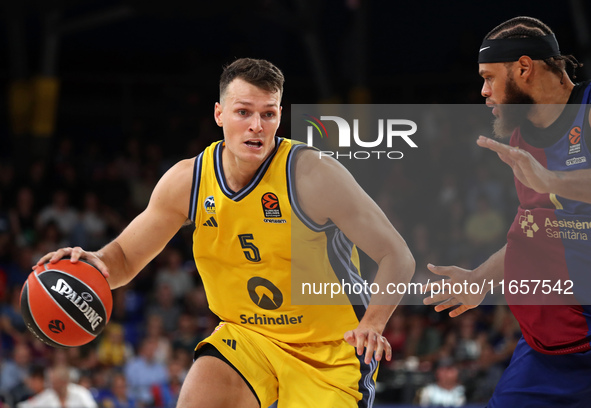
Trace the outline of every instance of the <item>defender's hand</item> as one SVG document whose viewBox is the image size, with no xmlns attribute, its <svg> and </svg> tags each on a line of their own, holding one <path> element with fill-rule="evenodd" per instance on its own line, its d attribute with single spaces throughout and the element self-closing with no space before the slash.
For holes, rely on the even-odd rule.
<svg viewBox="0 0 591 408">
<path fill-rule="evenodd" d="M 449 277 L 437 282 L 431 282 L 426 288 L 425 292 L 433 292 L 434 287 L 437 293 L 432 294 L 423 300 L 424 305 L 429 305 L 439 303 L 435 307 L 435 311 L 440 312 L 460 304 L 460 306 L 450 311 L 450 317 L 456 317 L 468 310 L 476 307 L 481 303 L 487 292 L 473 294 L 469 292 L 455 294 L 446 289 L 457 284 L 464 287 L 464 282 L 472 282 L 473 275 L 471 270 L 467 270 L 456 266 L 436 266 L 428 263 L 428 269 L 435 274 Z"/>
<path fill-rule="evenodd" d="M 511 167 L 516 178 L 527 187 L 532 189 L 541 194 L 547 193 L 551 193 L 550 186 L 555 178 L 556 174 L 542 166 L 529 152 L 504 144 L 483 136 L 480 136 L 477 141 L 478 145 L 496 152 L 503 162 L 507 164 Z"/>
</svg>

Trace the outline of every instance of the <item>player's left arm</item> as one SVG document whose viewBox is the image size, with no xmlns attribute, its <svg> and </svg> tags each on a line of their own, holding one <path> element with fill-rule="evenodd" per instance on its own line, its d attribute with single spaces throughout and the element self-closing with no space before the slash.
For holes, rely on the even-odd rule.
<svg viewBox="0 0 591 408">
<path fill-rule="evenodd" d="M 576 170 L 570 171 L 556 171 L 550 170 L 541 165 L 529 152 L 504 144 L 483 136 L 480 136 L 477 141 L 478 145 L 496 152 L 503 161 L 510 166 L 518 180 L 526 186 L 541 194 L 552 193 L 568 199 L 591 203 L 591 169 Z"/>
<path fill-rule="evenodd" d="M 409 283 L 414 273 L 415 267 L 414 259 L 406 243 L 379 207 L 358 184 L 350 173 L 336 160 L 329 158 L 319 158 L 317 152 L 306 150 L 299 154 L 296 163 L 296 186 L 299 202 L 303 210 L 312 220 L 321 225 L 330 220 L 356 245 L 378 264 L 378 270 L 374 282 L 384 289 L 390 283 Z M 403 295 L 397 294 L 391 295 L 378 293 L 372 296 L 370 304 L 357 328 L 345 333 L 345 339 L 356 348 L 360 356 L 366 347 L 366 363 L 370 363 L 373 353 L 379 361 L 384 353 L 387 360 L 391 360 L 391 347 L 382 335 L 386 324 Z"/>
</svg>

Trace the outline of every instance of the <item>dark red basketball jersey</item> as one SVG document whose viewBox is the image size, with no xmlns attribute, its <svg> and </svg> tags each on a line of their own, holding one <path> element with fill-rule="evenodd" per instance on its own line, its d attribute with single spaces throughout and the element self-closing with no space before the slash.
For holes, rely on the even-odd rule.
<svg viewBox="0 0 591 408">
<path fill-rule="evenodd" d="M 505 263 L 505 294 L 511 309 L 519 323 L 525 340 L 533 349 L 546 354 L 564 354 L 590 350 L 591 336 L 591 300 L 591 204 L 570 200 L 554 194 L 539 194 L 514 178 L 520 205 L 508 235 Z M 591 155 L 589 149 L 589 125 L 588 120 L 591 85 L 584 83 L 576 86 L 566 108 L 557 120 L 546 129 L 536 129 L 529 123 L 516 130 L 511 137 L 510 145 L 527 151 L 547 169 L 558 171 L 573 171 L 591 168 Z M 512 294 L 506 289 L 512 280 L 519 285 L 525 281 L 530 293 L 526 296 L 521 292 Z M 544 286 L 538 286 L 536 295 L 531 293 L 537 280 Z"/>
</svg>

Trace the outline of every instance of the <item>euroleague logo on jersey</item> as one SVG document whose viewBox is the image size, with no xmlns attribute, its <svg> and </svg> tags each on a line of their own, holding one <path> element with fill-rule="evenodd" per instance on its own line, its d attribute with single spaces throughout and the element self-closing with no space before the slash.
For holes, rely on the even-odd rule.
<svg viewBox="0 0 591 408">
<path fill-rule="evenodd" d="M 286 223 L 286 220 L 282 219 L 277 219 L 282 217 L 279 202 L 277 195 L 271 192 L 267 192 L 261 197 L 261 201 L 263 212 L 265 217 L 264 222 L 269 223 Z"/>
<path fill-rule="evenodd" d="M 265 218 L 280 218 L 281 214 L 278 197 L 272 192 L 268 192 L 262 196 L 261 201 L 263 208 Z"/>
<path fill-rule="evenodd" d="M 581 152 L 581 128 L 578 126 L 574 126 L 570 131 L 568 135 L 569 143 L 569 149 L 568 153 L 569 155 L 576 154 Z"/>
</svg>

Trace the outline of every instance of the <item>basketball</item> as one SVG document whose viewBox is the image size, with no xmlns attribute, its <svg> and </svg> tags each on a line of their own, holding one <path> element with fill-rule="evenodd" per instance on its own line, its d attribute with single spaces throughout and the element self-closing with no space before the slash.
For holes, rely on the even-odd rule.
<svg viewBox="0 0 591 408">
<path fill-rule="evenodd" d="M 112 297 L 110 288 L 106 279 L 98 269 L 82 260 L 72 264 L 69 259 L 63 259 L 53 264 L 47 263 L 42 266 L 38 266 L 29 276 L 22 289 L 20 301 L 22 316 L 28 328 L 39 340 L 53 347 L 64 348 L 81 346 L 93 340 L 104 328 L 109 320 L 112 309 Z"/>
</svg>

